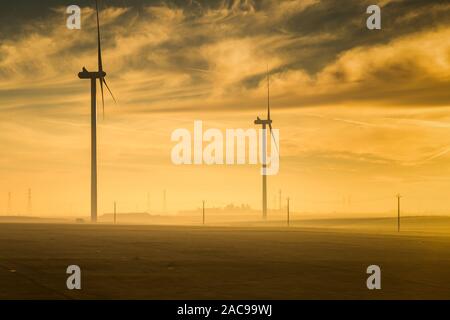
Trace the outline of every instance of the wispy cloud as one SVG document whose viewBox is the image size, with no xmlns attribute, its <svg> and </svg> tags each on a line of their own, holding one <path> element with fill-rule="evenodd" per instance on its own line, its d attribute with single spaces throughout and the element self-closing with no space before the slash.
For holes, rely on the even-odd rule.
<svg viewBox="0 0 450 320">
<path fill-rule="evenodd" d="M 139 184 L 147 165 L 170 166 L 168 159 L 170 129 L 186 125 L 196 118 L 207 119 L 216 125 L 251 126 L 255 116 L 263 112 L 266 101 L 266 69 L 269 64 L 274 123 L 282 131 L 281 146 L 285 172 L 308 172 L 310 181 L 326 181 L 331 174 L 354 174 L 348 183 L 366 176 L 374 180 L 388 176 L 396 178 L 432 176 L 447 168 L 450 142 L 443 133 L 450 121 L 446 109 L 450 103 L 450 39 L 449 6 L 428 1 L 383 1 L 383 29 L 379 32 L 368 31 L 365 26 L 366 8 L 370 1 L 343 0 L 338 2 L 329 0 L 232 0 L 150 1 L 143 5 L 134 0 L 106 1 L 101 14 L 104 63 L 109 83 L 120 103 L 115 107 L 107 97 L 107 121 L 99 123 L 100 153 L 110 175 L 121 175 L 121 183 Z M 21 176 L 21 170 L 39 170 L 38 181 L 45 173 L 59 180 L 52 170 L 74 173 L 69 177 L 80 184 L 79 171 L 88 163 L 89 143 L 89 83 L 78 79 L 77 74 L 83 66 L 91 70 L 96 70 L 95 16 L 92 7 L 83 7 L 82 31 L 67 30 L 65 26 L 65 7 L 40 8 L 30 2 L 30 7 L 35 13 L 20 12 L 13 22 L 0 12 L 2 42 L 0 46 L 0 87 L 1 173 L 9 177 Z M 167 177 L 160 173 L 147 179 L 159 184 L 178 183 L 178 175 Z M 134 166 L 136 174 L 126 175 Z"/>
</svg>

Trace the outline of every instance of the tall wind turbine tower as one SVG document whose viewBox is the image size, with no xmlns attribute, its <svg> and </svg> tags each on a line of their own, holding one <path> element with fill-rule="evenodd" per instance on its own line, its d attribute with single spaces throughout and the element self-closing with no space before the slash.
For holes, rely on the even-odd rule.
<svg viewBox="0 0 450 320">
<path fill-rule="evenodd" d="M 96 102 L 97 80 L 98 79 L 100 84 L 103 112 L 104 110 L 104 99 L 103 86 L 104 84 L 115 102 L 116 101 L 105 79 L 106 74 L 103 70 L 102 55 L 101 49 L 100 26 L 99 17 L 98 0 L 95 1 L 96 7 L 97 29 L 98 62 L 98 71 L 89 71 L 84 67 L 78 75 L 80 79 L 87 79 L 91 80 L 91 222 L 97 222 L 97 109 Z"/>
<path fill-rule="evenodd" d="M 263 130 L 262 147 L 262 163 L 263 161 L 262 168 L 262 215 L 264 220 L 268 219 L 267 218 L 267 172 L 266 174 L 267 166 L 267 126 L 269 127 L 271 135 L 273 136 L 272 127 L 272 121 L 270 117 L 270 84 L 269 71 L 267 66 L 267 119 L 260 119 L 258 116 L 254 123 L 256 125 L 261 125 Z M 275 142 L 274 138 L 273 141 Z M 278 148 L 275 143 L 275 145 Z"/>
<path fill-rule="evenodd" d="M 397 231 L 400 232 L 400 201 L 402 197 L 400 194 L 397 194 L 396 199 L 397 197 L 397 215 L 398 213 L 397 218 Z"/>
</svg>

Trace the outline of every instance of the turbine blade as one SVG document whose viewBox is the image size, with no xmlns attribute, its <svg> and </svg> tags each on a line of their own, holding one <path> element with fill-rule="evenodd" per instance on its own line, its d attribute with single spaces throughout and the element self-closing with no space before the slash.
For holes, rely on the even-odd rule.
<svg viewBox="0 0 450 320">
<path fill-rule="evenodd" d="M 96 0 L 96 11 L 97 23 L 98 47 L 98 69 L 100 72 L 103 71 L 102 57 L 101 50 L 101 45 L 100 30 L 99 13 L 98 4 L 98 0 Z"/>
<path fill-rule="evenodd" d="M 270 132 L 273 139 L 274 144 L 276 148 L 278 155 L 279 153 L 279 149 L 275 139 L 275 137 L 273 133 L 272 125 L 270 124 L 269 123 Z"/>
<path fill-rule="evenodd" d="M 117 102 L 114 96 L 107 83 L 105 79 L 103 78 L 102 77 L 103 82 L 105 85 L 112 98 L 117 105 Z"/>
<path fill-rule="evenodd" d="M 104 78 L 100 78 L 100 80 L 99 78 L 101 91 L 102 105 L 103 119 L 104 121 L 105 115 L 105 110 L 104 95 L 104 91 L 103 84 Z"/>
</svg>

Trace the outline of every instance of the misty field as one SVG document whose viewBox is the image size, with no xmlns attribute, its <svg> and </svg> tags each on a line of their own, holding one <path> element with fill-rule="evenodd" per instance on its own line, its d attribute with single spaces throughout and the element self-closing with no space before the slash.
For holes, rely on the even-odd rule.
<svg viewBox="0 0 450 320">
<path fill-rule="evenodd" d="M 236 299 L 387 299 L 450 298 L 450 218 L 411 218 L 404 221 L 405 231 L 397 235 L 394 219 L 359 219 L 311 221 L 297 221 L 289 228 L 275 225 L 246 227 L 242 226 L 148 226 L 120 225 L 0 223 L 0 299 Z M 382 272 L 382 291 L 369 291 L 366 287 L 366 268 L 373 264 L 380 265 Z M 66 287 L 66 267 L 74 264 L 80 266 L 82 271 L 82 291 L 69 291 Z"/>
</svg>

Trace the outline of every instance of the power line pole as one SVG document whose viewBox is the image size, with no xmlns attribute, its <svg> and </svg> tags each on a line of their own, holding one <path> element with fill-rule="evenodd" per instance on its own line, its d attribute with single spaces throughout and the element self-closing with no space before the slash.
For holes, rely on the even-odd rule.
<svg viewBox="0 0 450 320">
<path fill-rule="evenodd" d="M 32 211 L 32 201 L 31 188 L 28 189 L 28 194 L 27 211 L 28 215 L 31 215 Z"/>
<path fill-rule="evenodd" d="M 287 224 L 289 228 L 290 225 L 290 199 L 288 196 L 287 201 Z"/>
<path fill-rule="evenodd" d="M 205 225 L 205 200 L 201 201 L 203 202 L 203 212 L 202 210 L 203 214 L 203 225 Z"/>
<path fill-rule="evenodd" d="M 279 210 L 281 213 L 282 209 L 282 191 L 283 190 L 279 189 Z"/>
<path fill-rule="evenodd" d="M 116 224 L 116 218 L 117 212 L 116 211 L 117 207 L 116 206 L 116 202 L 114 202 L 114 224 Z"/>
<path fill-rule="evenodd" d="M 8 199 L 7 214 L 10 215 L 11 215 L 12 205 L 12 197 L 11 192 L 8 192 Z"/>
<path fill-rule="evenodd" d="M 164 190 L 163 193 L 163 213 L 166 213 L 167 209 L 166 198 L 166 190 Z"/>
<path fill-rule="evenodd" d="M 397 194 L 397 209 L 398 209 L 397 211 L 398 215 L 397 220 L 398 228 L 397 228 L 399 233 L 400 231 L 400 200 L 402 196 L 399 194 Z"/>
</svg>

